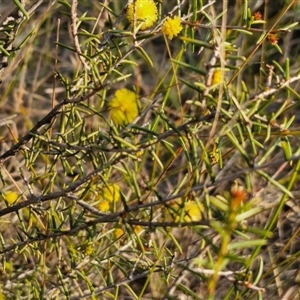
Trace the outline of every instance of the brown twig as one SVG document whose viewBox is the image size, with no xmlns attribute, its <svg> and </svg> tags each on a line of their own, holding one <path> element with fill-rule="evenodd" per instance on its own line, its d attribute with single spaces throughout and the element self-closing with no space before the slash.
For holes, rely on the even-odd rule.
<svg viewBox="0 0 300 300">
<path fill-rule="evenodd" d="M 9 13 L 3 20 L 3 17 L 0 18 L 0 31 L 4 31 L 9 33 L 10 34 L 6 34 L 7 38 L 5 42 L 2 46 L 6 53 L 0 51 L 0 83 L 1 85 L 1 81 L 2 75 L 5 69 L 8 65 L 8 60 L 9 56 L 8 55 L 13 49 L 13 43 L 16 37 L 18 31 L 21 25 L 26 18 L 25 17 L 19 9 L 15 14 L 14 9 L 14 8 L 11 7 L 11 13 Z M 38 0 L 28 9 L 27 10 L 28 15 L 30 15 L 34 13 L 37 9 L 44 1 L 42 0 Z"/>
<path fill-rule="evenodd" d="M 248 28 L 245 26 L 236 26 L 226 25 L 226 29 L 233 30 L 240 30 L 247 31 L 253 33 L 257 32 L 258 33 L 265 33 L 266 31 L 265 29 L 255 28 Z M 200 24 L 196 22 L 182 21 L 182 24 L 185 24 L 195 28 L 200 28 L 209 29 L 218 28 L 222 28 L 222 25 L 212 25 Z M 273 29 L 267 32 L 270 34 L 270 33 L 275 34 L 281 32 L 290 32 L 290 30 L 282 29 L 276 29 L 278 30 Z"/>
<path fill-rule="evenodd" d="M 82 102 L 88 99 L 95 94 L 101 90 L 102 86 L 100 86 L 94 90 L 90 93 L 84 96 L 82 96 L 72 99 L 65 99 L 63 100 L 59 103 L 41 120 L 37 122 L 37 123 L 24 137 L 20 139 L 18 143 L 16 144 L 10 149 L 0 156 L 0 163 L 1 165 L 4 161 L 13 156 L 25 146 L 34 136 L 39 134 L 39 129 L 43 126 L 47 124 L 51 124 L 52 123 L 54 118 L 59 114 L 62 107 L 68 104 L 73 103 L 77 103 Z"/>
<path fill-rule="evenodd" d="M 82 54 L 78 37 L 77 30 L 77 0 L 73 0 L 72 2 L 71 9 L 71 29 L 73 39 L 73 43 L 77 54 L 84 67 L 87 71 L 90 71 L 90 67 L 87 63 Z"/>
</svg>

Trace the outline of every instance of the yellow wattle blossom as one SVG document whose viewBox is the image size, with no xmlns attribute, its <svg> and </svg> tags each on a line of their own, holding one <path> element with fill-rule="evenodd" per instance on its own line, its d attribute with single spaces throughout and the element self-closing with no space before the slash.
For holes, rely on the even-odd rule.
<svg viewBox="0 0 300 300">
<path fill-rule="evenodd" d="M 144 229 L 139 225 L 135 225 L 134 227 L 133 225 L 134 231 L 137 235 L 139 233 Z"/>
<path fill-rule="evenodd" d="M 98 205 L 98 209 L 103 212 L 108 212 L 110 209 L 110 202 L 106 200 L 102 200 Z"/>
<path fill-rule="evenodd" d="M 212 86 L 218 84 L 220 84 L 222 79 L 222 71 L 219 69 L 215 69 L 212 77 L 211 84 Z"/>
<path fill-rule="evenodd" d="M 106 186 L 105 186 L 102 191 L 102 195 L 104 199 L 110 202 L 116 202 L 120 200 L 120 187 L 116 184 L 110 184 Z"/>
<path fill-rule="evenodd" d="M 110 211 L 114 204 L 120 200 L 120 187 L 116 184 L 109 184 L 103 188 L 99 195 L 100 195 L 101 200 L 98 205 L 98 209 L 103 212 L 107 212 Z"/>
<path fill-rule="evenodd" d="M 15 202 L 16 202 L 19 197 L 19 195 L 15 192 L 11 191 L 8 191 L 4 192 L 2 196 L 4 199 L 5 200 L 6 200 L 9 205 L 11 205 Z"/>
<path fill-rule="evenodd" d="M 135 93 L 125 88 L 118 90 L 115 92 L 115 96 L 110 101 L 108 105 L 110 114 L 110 116 L 113 122 L 118 125 L 126 125 L 130 123 L 137 117 L 139 112 L 138 109 L 138 101 Z"/>
<path fill-rule="evenodd" d="M 134 1 L 128 6 L 126 14 L 127 18 L 130 22 L 133 27 L 136 19 L 136 27 L 140 24 L 142 24 L 140 28 L 142 30 L 144 30 L 154 25 L 157 20 L 158 16 L 158 13 L 157 8 L 154 1 L 152 0 L 138 0 Z"/>
<path fill-rule="evenodd" d="M 121 237 L 124 233 L 124 231 L 120 228 L 116 228 L 114 232 L 115 239 L 116 238 L 117 238 Z"/>
<path fill-rule="evenodd" d="M 162 26 L 162 33 L 164 34 L 171 40 L 180 33 L 183 28 L 181 25 L 181 21 L 180 17 L 176 16 L 173 19 L 169 17 L 166 19 Z"/>
<path fill-rule="evenodd" d="M 202 204 L 195 201 L 190 200 L 182 202 L 182 200 L 180 200 L 173 203 L 172 202 L 169 212 L 175 222 L 180 222 L 178 221 L 185 222 L 193 222 L 200 221 L 202 218 L 202 213 L 204 209 Z"/>
<path fill-rule="evenodd" d="M 203 207 L 202 205 L 194 201 L 187 201 L 184 208 L 185 212 L 184 220 L 187 222 L 199 221 L 202 219 L 202 215 Z"/>
<path fill-rule="evenodd" d="M 80 249 L 84 256 L 90 256 L 92 255 L 94 251 L 94 247 L 92 242 L 89 242 L 88 241 L 84 242 L 81 246 Z"/>
</svg>

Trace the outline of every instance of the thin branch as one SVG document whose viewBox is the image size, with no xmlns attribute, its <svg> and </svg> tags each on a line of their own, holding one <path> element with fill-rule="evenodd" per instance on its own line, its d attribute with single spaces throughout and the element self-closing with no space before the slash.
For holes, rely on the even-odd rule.
<svg viewBox="0 0 300 300">
<path fill-rule="evenodd" d="M 125 210 L 100 217 L 71 229 L 53 233 L 39 237 L 27 240 L 10 246 L 0 251 L 0 254 L 9 252 L 15 249 L 15 248 L 24 246 L 33 242 L 46 240 L 47 239 L 56 238 L 68 235 L 73 235 L 81 231 L 98 224 L 112 222 L 117 222 L 130 212 L 139 211 L 145 208 L 154 207 L 171 201 L 177 198 L 183 197 L 187 191 L 183 191 L 175 195 L 168 197 L 163 200 L 154 201 L 150 203 L 140 204 L 129 207 Z M 94 171 L 82 179 L 76 181 L 64 190 L 39 197 L 34 196 L 28 197 L 28 200 L 6 208 L 0 211 L 0 217 L 28 206 L 39 202 L 43 202 L 60 198 L 58 197 L 67 196 L 72 191 L 74 191 L 84 183 L 88 181 L 98 173 L 102 171 L 103 167 Z M 190 192 L 197 191 L 213 186 L 217 186 L 221 183 L 226 181 L 233 180 L 240 177 L 246 173 L 250 173 L 262 169 L 268 168 L 271 166 L 275 166 L 284 162 L 285 158 L 282 158 L 260 166 L 255 166 L 252 168 L 246 168 L 229 175 L 223 177 L 211 183 L 196 186 L 190 189 Z M 200 222 L 186 223 L 182 223 L 181 226 L 198 225 L 203 225 L 208 226 L 207 221 L 198 221 Z M 155 228 L 155 224 L 162 225 L 171 226 L 176 223 L 167 223 L 163 222 L 162 224 L 158 223 L 152 223 Z M 300 155 L 294 155 L 290 161 L 296 161 L 300 159 Z M 130 224 L 134 225 L 138 224 L 137 220 L 125 220 Z M 142 225 L 151 227 L 152 225 L 150 221 L 145 223 L 140 223 Z"/>
<path fill-rule="evenodd" d="M 11 13 L 7 14 L 9 15 L 3 19 L 1 15 L 0 22 L 0 30 L 6 31 L 10 34 L 5 34 L 7 35 L 7 39 L 2 47 L 6 52 L 6 53 L 0 51 L 0 85 L 1 83 L 1 78 L 3 73 L 5 69 L 8 65 L 8 60 L 9 56 L 6 54 L 9 53 L 13 50 L 13 43 L 16 37 L 18 31 L 21 25 L 24 21 L 26 19 L 24 15 L 23 15 L 19 9 L 16 14 L 14 11 L 14 8 L 11 7 Z M 44 1 L 42 0 L 38 0 L 28 9 L 27 10 L 28 15 L 32 15 L 37 9 Z"/>
<path fill-rule="evenodd" d="M 239 277 L 245 274 L 246 270 L 242 270 L 240 271 L 220 271 L 218 272 L 218 276 L 222 276 L 224 277 L 231 282 L 232 282 L 239 285 L 247 287 L 249 289 L 257 291 L 264 293 L 265 291 L 265 289 L 252 284 L 248 281 L 243 281 L 236 278 Z M 201 273 L 207 275 L 214 275 L 215 270 L 200 268 L 190 268 L 189 270 L 193 271 L 194 272 Z"/>
<path fill-rule="evenodd" d="M 72 2 L 71 9 L 71 30 L 73 38 L 73 43 L 77 54 L 84 67 L 87 71 L 90 71 L 90 67 L 86 62 L 82 54 L 78 37 L 77 30 L 77 0 L 73 0 Z"/>
<path fill-rule="evenodd" d="M 252 28 L 248 28 L 245 26 L 236 26 L 226 25 L 226 29 L 229 30 L 240 30 L 247 31 L 253 33 L 253 32 L 264 33 L 268 32 L 268 34 L 275 34 L 281 32 L 289 32 L 292 30 L 282 29 L 276 29 L 278 30 L 273 29 L 269 31 L 264 30 L 266 29 Z M 201 24 L 196 22 L 182 21 L 182 24 L 186 24 L 194 28 L 215 29 L 213 28 L 222 28 L 222 25 L 213 25 Z"/>
<path fill-rule="evenodd" d="M 260 92 L 250 97 L 246 104 L 249 104 L 249 101 L 254 102 L 260 99 L 264 99 L 273 95 L 279 91 L 280 90 L 288 86 L 292 83 L 300 80 L 300 73 L 299 75 L 292 77 L 285 81 L 283 81 L 277 86 L 272 88 L 268 87 L 267 87 L 265 91 Z"/>
<path fill-rule="evenodd" d="M 39 129 L 43 126 L 47 124 L 52 124 L 53 120 L 61 111 L 60 111 L 62 107 L 68 104 L 73 103 L 79 103 L 84 101 L 88 99 L 95 94 L 101 90 L 102 86 L 100 86 L 94 90 L 90 93 L 84 96 L 82 96 L 72 99 L 65 99 L 63 100 L 59 103 L 41 120 L 37 122 L 37 123 L 24 137 L 19 140 L 20 141 L 3 154 L 0 157 L 0 164 L 1 164 L 6 160 L 11 157 L 16 155 L 16 153 L 22 149 L 34 136 L 39 134 Z"/>
</svg>

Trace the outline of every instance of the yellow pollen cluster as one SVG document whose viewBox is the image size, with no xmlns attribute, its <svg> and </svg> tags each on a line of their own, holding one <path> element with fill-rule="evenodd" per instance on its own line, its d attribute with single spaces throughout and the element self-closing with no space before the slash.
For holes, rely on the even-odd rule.
<svg viewBox="0 0 300 300">
<path fill-rule="evenodd" d="M 135 1 L 134 1 L 128 6 L 126 14 L 127 18 L 130 22 L 132 26 L 139 26 L 140 24 L 140 29 L 143 30 L 148 29 L 148 28 L 153 26 L 157 20 L 158 16 L 157 13 L 157 8 L 153 0 L 137 0 Z"/>
</svg>

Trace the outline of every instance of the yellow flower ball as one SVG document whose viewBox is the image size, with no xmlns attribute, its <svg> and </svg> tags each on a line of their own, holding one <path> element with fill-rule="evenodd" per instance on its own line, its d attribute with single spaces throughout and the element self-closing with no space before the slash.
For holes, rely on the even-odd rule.
<svg viewBox="0 0 300 300">
<path fill-rule="evenodd" d="M 115 239 L 116 238 L 117 238 L 121 237 L 124 233 L 124 231 L 120 228 L 116 228 L 114 232 Z"/>
<path fill-rule="evenodd" d="M 110 202 L 116 202 L 120 200 L 120 187 L 116 184 L 110 184 L 106 186 L 105 186 L 102 191 L 102 195 L 104 199 Z"/>
<path fill-rule="evenodd" d="M 89 242 L 85 242 L 81 245 L 80 249 L 84 256 L 91 256 L 93 254 L 94 250 L 93 243 Z"/>
<path fill-rule="evenodd" d="M 10 203 L 10 205 L 17 201 L 17 200 L 19 197 L 19 195 L 15 192 L 11 191 L 7 191 L 3 193 L 3 197 L 5 201 L 6 200 L 9 205 Z"/>
<path fill-rule="evenodd" d="M 134 228 L 134 232 L 137 234 L 141 232 L 143 229 L 140 225 L 136 225 L 132 228 Z"/>
<path fill-rule="evenodd" d="M 202 218 L 203 206 L 202 204 L 195 201 L 190 201 L 192 200 L 182 202 L 182 200 L 180 200 L 172 203 L 170 209 L 169 207 L 169 212 L 172 218 L 175 222 L 193 222 L 200 221 Z"/>
<path fill-rule="evenodd" d="M 173 19 L 169 17 L 166 19 L 162 26 L 162 29 L 161 29 L 163 33 L 164 34 L 171 40 L 180 33 L 183 28 L 181 25 L 181 21 L 180 17 L 176 16 Z"/>
<path fill-rule="evenodd" d="M 120 200 L 120 187 L 116 184 L 109 184 L 102 189 L 98 195 L 99 195 L 101 200 L 100 201 L 98 205 L 98 209 L 103 212 L 106 212 L 111 211 L 112 207 L 113 209 L 114 204 Z"/>
<path fill-rule="evenodd" d="M 114 98 L 111 99 L 108 105 L 110 114 L 110 117 L 115 124 L 120 125 L 126 125 L 130 123 L 137 117 L 139 112 L 138 109 L 138 101 L 135 93 L 127 89 L 124 88 L 117 91 L 116 92 Z"/>
<path fill-rule="evenodd" d="M 137 26 L 142 23 L 141 28 L 139 29 L 144 30 L 154 25 L 157 20 L 158 16 L 158 13 L 157 8 L 153 0 L 138 0 L 134 1 L 128 6 L 126 14 L 127 18 L 130 22 L 133 27 L 135 21 L 133 20 L 136 20 L 136 26 Z"/>
<path fill-rule="evenodd" d="M 185 204 L 185 214 L 184 219 L 186 222 L 195 221 L 199 221 L 202 219 L 202 215 L 203 207 L 202 205 L 194 201 L 187 201 Z"/>
<path fill-rule="evenodd" d="M 220 84 L 222 79 L 222 71 L 219 69 L 215 69 L 212 77 L 211 84 L 212 86 L 218 84 Z"/>
<path fill-rule="evenodd" d="M 110 202 L 106 200 L 102 200 L 98 205 L 98 209 L 103 212 L 108 212 L 110 209 Z"/>
</svg>

